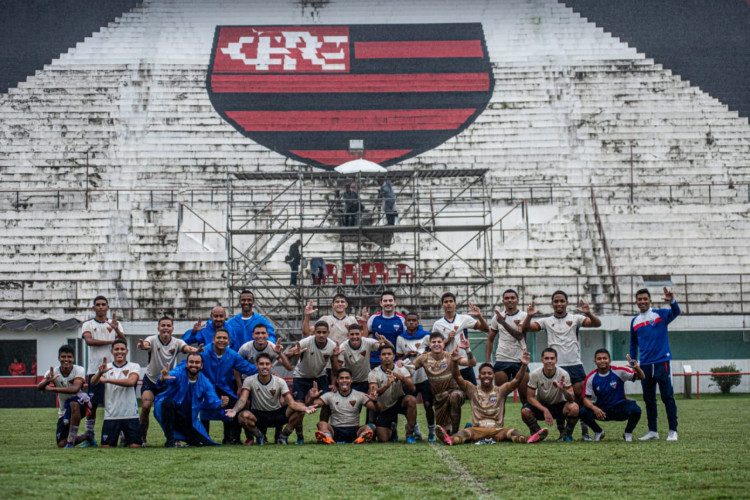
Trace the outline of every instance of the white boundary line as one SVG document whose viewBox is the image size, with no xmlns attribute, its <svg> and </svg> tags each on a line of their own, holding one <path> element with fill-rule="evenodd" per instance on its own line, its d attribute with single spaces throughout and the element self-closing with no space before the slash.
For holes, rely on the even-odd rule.
<svg viewBox="0 0 750 500">
<path fill-rule="evenodd" d="M 431 447 L 455 476 L 462 482 L 470 488 L 477 498 L 488 499 L 492 499 L 496 498 L 492 491 L 487 488 L 477 479 L 446 449 L 439 444 L 430 444 Z"/>
</svg>

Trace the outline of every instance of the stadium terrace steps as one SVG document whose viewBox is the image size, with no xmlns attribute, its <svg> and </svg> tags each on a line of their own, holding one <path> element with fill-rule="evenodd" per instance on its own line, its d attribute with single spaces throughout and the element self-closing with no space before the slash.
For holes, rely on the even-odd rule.
<svg viewBox="0 0 750 500">
<path fill-rule="evenodd" d="M 177 202 L 186 203 L 224 230 L 226 216 L 222 204 L 227 174 L 238 170 L 295 171 L 300 165 L 243 137 L 216 113 L 204 88 L 216 25 L 258 25 L 482 22 L 496 83 L 488 107 L 469 128 L 440 146 L 399 164 L 398 169 L 488 168 L 497 217 L 522 198 L 530 200 L 529 234 L 518 215 L 506 221 L 504 241 L 496 233 L 493 266 L 500 282 L 503 274 L 533 276 L 536 281 L 527 285 L 529 294 L 544 297 L 555 284 L 543 276 L 597 274 L 582 286 L 604 300 L 611 287 L 586 185 L 593 184 L 617 273 L 652 274 L 662 271 L 704 273 L 741 272 L 750 254 L 748 216 L 750 169 L 750 125 L 720 103 L 554 0 L 479 0 L 455 1 L 367 2 L 362 0 L 323 4 L 317 8 L 292 0 L 271 2 L 180 0 L 153 0 L 127 13 L 84 40 L 0 98 L 0 226 L 7 241 L 0 249 L 0 280 L 82 278 L 93 294 L 97 275 L 106 280 L 150 279 L 154 290 L 141 283 L 146 302 L 167 307 L 189 303 L 204 311 L 225 296 L 226 251 L 221 237 L 200 235 L 194 220 L 177 232 Z M 334 261 L 340 257 L 337 237 L 315 237 L 305 252 Z M 198 276 L 210 282 L 173 297 L 169 283 Z M 395 260 L 412 252 L 413 239 L 404 233 L 388 250 Z M 425 265 L 445 256 L 445 248 L 422 239 Z M 269 271 L 285 273 L 286 242 L 268 264 Z M 86 187 L 112 191 L 93 193 L 86 211 L 83 193 Z M 457 260 L 445 269 L 460 276 L 468 270 Z M 629 210 L 631 163 L 636 210 Z M 22 190 L 51 189 L 43 196 Z M 477 257 L 467 250 L 465 257 L 475 264 Z M 148 194 L 147 189 L 175 191 Z"/>
</svg>

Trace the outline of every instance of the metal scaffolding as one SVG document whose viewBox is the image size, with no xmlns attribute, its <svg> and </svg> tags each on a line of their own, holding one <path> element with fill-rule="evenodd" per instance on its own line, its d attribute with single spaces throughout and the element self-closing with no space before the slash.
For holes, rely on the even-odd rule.
<svg viewBox="0 0 750 500">
<path fill-rule="evenodd" d="M 251 289 L 256 297 L 256 307 L 262 314 L 273 317 L 282 336 L 293 338 L 300 330 L 304 303 L 312 298 L 321 312 L 327 310 L 336 292 L 347 295 L 352 312 L 368 306 L 371 313 L 378 308 L 379 295 L 386 289 L 396 292 L 399 311 L 415 311 L 428 318 L 440 316 L 439 297 L 446 291 L 455 292 L 461 305 L 470 301 L 485 305 L 491 305 L 492 222 L 490 193 L 486 180 L 487 169 L 455 169 L 451 170 L 405 170 L 347 175 L 325 171 L 308 171 L 276 173 L 251 172 L 234 174 L 227 179 L 227 272 L 229 303 L 236 301 L 237 291 Z M 387 225 L 377 187 L 386 179 L 393 184 L 398 203 L 398 224 Z M 298 239 L 302 240 L 300 252 L 303 258 L 296 286 L 290 285 L 290 270 L 283 258 L 290 244 Z M 320 282 L 315 283 L 309 265 L 312 258 L 323 259 L 331 272 Z M 343 194 L 347 184 L 356 188 L 361 202 L 356 212 L 347 212 Z M 359 274 L 358 280 L 349 274 L 342 283 L 342 271 L 346 268 Z M 363 273 L 376 265 L 382 272 L 374 276 Z"/>
</svg>

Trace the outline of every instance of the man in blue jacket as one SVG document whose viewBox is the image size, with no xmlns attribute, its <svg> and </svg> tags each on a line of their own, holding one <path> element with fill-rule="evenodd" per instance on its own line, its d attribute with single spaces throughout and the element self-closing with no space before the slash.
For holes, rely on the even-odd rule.
<svg viewBox="0 0 750 500">
<path fill-rule="evenodd" d="M 677 412 L 671 380 L 671 364 L 672 355 L 669 344 L 668 324 L 680 314 L 680 309 L 672 291 L 665 287 L 663 301 L 669 302 L 671 308 L 652 309 L 650 292 L 646 288 L 636 291 L 636 304 L 640 312 L 631 322 L 629 355 L 633 359 L 638 359 L 646 378 L 642 379 L 643 397 L 645 403 L 649 431 L 638 440 L 659 439 L 657 428 L 656 386 L 658 385 L 662 400 L 666 408 L 669 427 L 667 441 L 677 441 Z"/>
<path fill-rule="evenodd" d="M 170 371 L 163 369 L 157 383 L 158 387 L 166 388 L 156 396 L 154 410 L 155 417 L 162 427 L 166 438 L 165 447 L 175 447 L 175 439 L 183 440 L 191 446 L 199 446 L 216 445 L 209 436 L 205 428 L 199 419 L 199 413 L 203 410 L 218 410 L 229 403 L 227 398 L 218 399 L 213 386 L 207 378 L 200 373 L 203 366 L 203 360 L 199 353 L 190 353 L 185 364 L 181 364 Z"/>
<path fill-rule="evenodd" d="M 253 311 L 254 301 L 254 294 L 248 290 L 243 290 L 240 294 L 240 302 L 241 312 L 227 321 L 224 327 L 230 332 L 230 345 L 231 349 L 238 351 L 243 344 L 253 340 L 252 334 L 254 327 L 258 324 L 262 324 L 266 325 L 268 333 L 268 340 L 275 344 L 277 340 L 274 327 L 268 319 L 261 315 Z"/>
<path fill-rule="evenodd" d="M 203 325 L 200 315 L 192 328 L 184 333 L 182 340 L 189 345 L 197 344 L 206 345 L 212 342 L 215 331 L 222 328 L 227 329 L 230 333 L 230 340 L 232 336 L 231 330 L 226 326 L 226 310 L 220 306 L 216 306 L 211 310 L 210 319 Z"/>
<path fill-rule="evenodd" d="M 204 351 L 200 353 L 203 360 L 203 373 L 214 386 L 216 393 L 219 397 L 227 396 L 229 408 L 233 407 L 237 400 L 238 387 L 234 372 L 235 371 L 247 376 L 254 375 L 257 371 L 255 365 L 248 362 L 235 351 L 229 347 L 229 333 L 224 329 L 219 329 L 215 332 L 213 343 L 205 346 Z M 227 418 L 221 410 L 202 411 L 201 418 L 204 428 L 209 429 L 209 420 L 222 420 L 224 424 L 224 438 L 222 444 L 240 444 L 240 428 L 236 419 Z"/>
</svg>

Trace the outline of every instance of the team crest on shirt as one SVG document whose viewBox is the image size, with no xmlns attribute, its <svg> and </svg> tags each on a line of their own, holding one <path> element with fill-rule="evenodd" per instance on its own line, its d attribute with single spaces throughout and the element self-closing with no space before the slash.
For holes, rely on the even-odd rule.
<svg viewBox="0 0 750 500">
<path fill-rule="evenodd" d="M 420 348 L 421 344 L 422 343 L 417 343 L 416 345 L 415 343 L 415 348 L 418 349 Z"/>
<path fill-rule="evenodd" d="M 491 396 L 489 399 L 489 401 L 491 405 L 495 405 L 496 404 L 498 400 L 497 396 Z"/>
<path fill-rule="evenodd" d="M 352 400 L 348 402 L 350 403 L 349 404 L 353 407 L 356 405 L 356 401 Z"/>
<path fill-rule="evenodd" d="M 171 355 L 174 355 L 176 351 L 176 350 L 174 347 L 173 349 L 169 349 L 171 350 L 169 351 Z"/>
<path fill-rule="evenodd" d="M 569 326 L 572 326 L 573 322 L 569 320 L 567 322 L 566 320 L 566 324 Z"/>
<path fill-rule="evenodd" d="M 520 319 L 516 319 L 515 321 L 514 319 L 514 323 L 517 325 L 520 325 L 521 322 Z"/>
<path fill-rule="evenodd" d="M 274 396 L 275 396 L 276 393 L 276 389 L 271 389 L 270 392 L 271 395 Z"/>
<path fill-rule="evenodd" d="M 129 370 L 123 370 L 123 372 L 122 373 L 127 376 L 129 374 Z"/>
<path fill-rule="evenodd" d="M 444 363 L 440 365 L 440 367 L 442 370 L 446 370 L 448 367 L 447 363 Z"/>
<path fill-rule="evenodd" d="M 617 385 L 617 382 L 616 381 L 612 381 L 611 380 L 610 385 L 613 389 L 616 389 Z"/>
<path fill-rule="evenodd" d="M 328 361 L 330 357 L 330 355 L 325 355 L 323 356 L 326 361 Z"/>
</svg>

